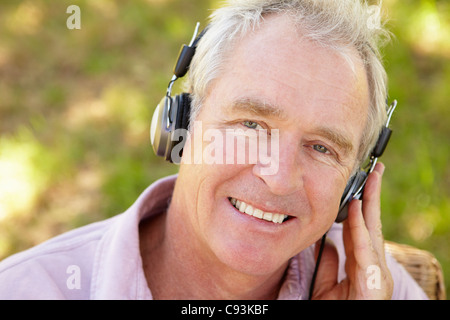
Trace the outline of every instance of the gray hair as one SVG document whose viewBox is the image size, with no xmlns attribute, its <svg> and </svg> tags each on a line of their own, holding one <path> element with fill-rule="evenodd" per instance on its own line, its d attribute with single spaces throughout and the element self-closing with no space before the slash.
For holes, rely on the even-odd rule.
<svg viewBox="0 0 450 320">
<path fill-rule="evenodd" d="M 370 103 L 366 127 L 359 146 L 357 166 L 361 164 L 368 156 L 375 144 L 381 129 L 386 120 L 387 75 L 381 61 L 381 56 L 378 48 L 384 39 L 388 39 L 389 34 L 379 22 L 379 6 L 371 6 L 364 1 L 356 0 L 287 0 L 283 1 L 267 0 L 229 0 L 225 6 L 215 11 L 210 17 L 211 21 L 205 34 L 200 41 L 191 65 L 187 85 L 192 97 L 190 124 L 195 120 L 208 93 L 209 86 L 213 80 L 218 78 L 233 47 L 248 31 L 256 29 L 266 16 L 272 14 L 285 14 L 291 18 L 303 36 L 323 46 L 332 48 L 344 56 L 348 62 L 352 61 L 345 53 L 356 49 L 365 67 L 369 87 Z"/>
</svg>

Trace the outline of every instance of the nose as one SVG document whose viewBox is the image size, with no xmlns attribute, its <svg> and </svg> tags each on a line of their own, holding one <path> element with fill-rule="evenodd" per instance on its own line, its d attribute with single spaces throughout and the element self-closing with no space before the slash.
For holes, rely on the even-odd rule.
<svg viewBox="0 0 450 320">
<path fill-rule="evenodd" d="M 269 188 L 272 193 L 276 195 L 289 195 L 298 191 L 303 184 L 302 177 L 302 169 L 298 159 L 298 144 L 294 141 L 286 139 L 282 142 L 280 138 L 278 143 L 276 146 L 272 141 L 271 146 L 270 161 L 258 161 L 253 168 L 253 174 L 262 180 Z"/>
</svg>

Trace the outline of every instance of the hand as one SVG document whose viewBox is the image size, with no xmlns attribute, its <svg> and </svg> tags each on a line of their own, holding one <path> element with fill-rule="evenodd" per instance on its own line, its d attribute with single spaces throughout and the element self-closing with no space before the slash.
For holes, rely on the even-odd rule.
<svg viewBox="0 0 450 320">
<path fill-rule="evenodd" d="M 337 282 L 338 270 L 338 256 L 335 248 L 331 243 L 326 244 L 323 252 L 312 299 L 338 299 L 342 300 L 369 299 L 390 299 L 393 291 L 393 281 L 386 263 L 380 215 L 380 205 L 381 183 L 384 168 L 384 164 L 378 163 L 373 171 L 368 177 L 362 201 L 354 200 L 349 204 L 348 217 L 344 222 L 343 237 L 346 256 L 345 268 L 347 277 L 339 283 Z"/>
</svg>

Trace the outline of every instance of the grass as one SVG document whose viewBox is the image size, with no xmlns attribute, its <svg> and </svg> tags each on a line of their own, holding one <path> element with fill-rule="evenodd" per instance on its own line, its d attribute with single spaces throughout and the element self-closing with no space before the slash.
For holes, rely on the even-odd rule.
<svg viewBox="0 0 450 320">
<path fill-rule="evenodd" d="M 27 248 L 64 231 L 115 215 L 125 210 L 150 183 L 159 178 L 176 172 L 178 167 L 165 163 L 154 156 L 149 143 L 149 126 L 152 113 L 165 91 L 172 67 L 181 44 L 189 41 L 196 21 L 204 22 L 210 12 L 207 8 L 217 7 L 217 1 L 136 0 L 132 1 L 104 0 L 87 1 L 81 0 L 4 0 L 0 6 L 0 259 Z M 450 101 L 450 3 L 440 0 L 387 0 L 383 2 L 390 18 L 389 27 L 396 37 L 385 50 L 386 66 L 390 80 L 390 97 L 398 99 L 399 106 L 392 121 L 393 137 L 383 160 L 387 167 L 383 182 L 382 203 L 384 233 L 387 239 L 413 245 L 433 252 L 444 267 L 447 291 L 450 287 L 450 176 L 449 161 L 450 119 L 448 108 Z M 81 30 L 68 30 L 66 8 L 73 3 L 81 8 Z"/>
</svg>

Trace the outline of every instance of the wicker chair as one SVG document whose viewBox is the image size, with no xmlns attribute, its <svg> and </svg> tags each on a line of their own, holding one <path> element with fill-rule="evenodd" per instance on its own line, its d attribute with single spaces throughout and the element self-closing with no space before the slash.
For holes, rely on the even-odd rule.
<svg viewBox="0 0 450 320">
<path fill-rule="evenodd" d="M 437 259 L 430 252 L 410 246 L 389 241 L 385 241 L 385 245 L 386 251 L 390 253 L 399 263 L 401 263 L 422 288 L 431 300 L 446 300 L 446 294 L 443 275 L 442 268 Z"/>
</svg>

